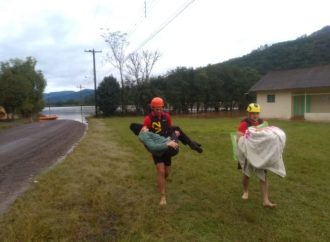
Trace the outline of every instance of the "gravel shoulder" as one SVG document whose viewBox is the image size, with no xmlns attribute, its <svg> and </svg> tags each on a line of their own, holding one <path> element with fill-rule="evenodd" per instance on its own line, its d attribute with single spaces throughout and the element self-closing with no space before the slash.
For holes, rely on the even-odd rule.
<svg viewBox="0 0 330 242">
<path fill-rule="evenodd" d="M 55 164 L 58 161 L 63 158 L 82 137 L 86 129 L 86 125 L 77 121 L 67 120 L 57 120 L 53 121 L 49 121 L 33 123 L 19 126 L 0 132 L 0 213 L 4 212 L 16 199 L 19 196 L 26 191 L 36 175 Z"/>
</svg>

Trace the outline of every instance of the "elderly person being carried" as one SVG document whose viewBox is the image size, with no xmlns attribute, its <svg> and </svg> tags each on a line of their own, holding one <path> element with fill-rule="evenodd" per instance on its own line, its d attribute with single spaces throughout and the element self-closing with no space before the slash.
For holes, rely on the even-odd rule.
<svg viewBox="0 0 330 242">
<path fill-rule="evenodd" d="M 178 141 L 177 137 L 175 133 L 173 134 L 169 137 L 164 137 L 154 133 L 150 132 L 148 128 L 144 126 L 143 126 L 138 136 L 139 140 L 143 143 L 149 152 L 156 156 L 161 156 L 166 152 L 167 152 L 172 156 L 176 155 L 178 152 L 179 144 L 178 146 Z"/>
</svg>

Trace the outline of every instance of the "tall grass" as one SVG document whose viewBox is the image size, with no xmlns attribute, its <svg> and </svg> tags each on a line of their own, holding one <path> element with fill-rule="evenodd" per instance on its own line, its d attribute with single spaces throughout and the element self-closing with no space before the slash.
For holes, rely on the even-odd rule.
<svg viewBox="0 0 330 242">
<path fill-rule="evenodd" d="M 328 173 L 330 166 L 330 124 L 310 123 L 298 121 L 268 121 L 281 128 L 287 133 L 287 143 L 284 153 L 284 159 L 287 171 L 287 177 L 283 179 L 269 173 L 270 191 L 271 200 L 278 204 L 278 208 L 272 210 L 263 208 L 260 196 L 259 184 L 255 176 L 251 180 L 249 201 L 241 200 L 241 171 L 236 169 L 236 164 L 233 160 L 229 132 L 236 129 L 240 120 L 236 118 L 174 118 L 174 123 L 182 128 L 194 139 L 203 144 L 204 152 L 200 154 L 182 145 L 179 154 L 173 158 L 172 171 L 167 187 L 168 206 L 162 207 L 158 205 L 159 194 L 156 184 L 156 171 L 150 156 L 143 146 L 128 128 L 130 122 L 141 122 L 142 117 L 128 118 L 94 119 L 90 120 L 88 134 L 64 161 L 48 172 L 39 176 L 38 180 L 26 194 L 20 198 L 8 212 L 1 217 L 0 237 L 5 241 L 327 241 L 330 236 L 330 207 L 330 181 Z"/>
</svg>

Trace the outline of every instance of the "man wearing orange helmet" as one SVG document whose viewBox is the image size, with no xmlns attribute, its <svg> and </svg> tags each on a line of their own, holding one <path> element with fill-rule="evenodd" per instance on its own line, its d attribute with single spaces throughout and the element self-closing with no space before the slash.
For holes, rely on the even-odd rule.
<svg viewBox="0 0 330 242">
<path fill-rule="evenodd" d="M 172 121 L 169 113 L 163 111 L 164 103 L 163 99 L 159 97 L 152 98 L 151 105 L 152 113 L 148 115 L 144 118 L 143 126 L 147 128 L 152 132 L 160 135 L 166 137 L 170 136 L 171 129 L 172 125 Z M 165 187 L 166 179 L 170 175 L 171 161 L 171 157 L 168 153 L 164 153 L 162 156 L 158 156 L 152 155 L 154 162 L 156 166 L 157 174 L 157 181 L 160 193 L 160 205 L 166 205 Z"/>
<path fill-rule="evenodd" d="M 172 140 L 180 140 L 184 145 L 188 144 L 191 149 L 195 150 L 200 153 L 203 151 L 200 144 L 191 140 L 179 127 L 172 127 L 172 121 L 169 113 L 163 111 L 164 105 L 163 99 L 159 97 L 156 97 L 152 99 L 150 106 L 151 106 L 152 111 L 150 114 L 146 116 L 144 120 L 143 127 L 147 128 L 151 132 L 158 134 L 164 137 L 172 137 Z M 166 201 L 165 190 L 166 178 L 170 175 L 171 161 L 171 157 L 174 155 L 169 152 L 165 152 L 160 156 L 152 154 L 153 159 L 156 166 L 157 174 L 157 181 L 160 193 L 160 205 L 166 205 Z"/>
<path fill-rule="evenodd" d="M 249 196 L 248 190 L 249 180 L 249 176 L 246 174 L 251 174 L 253 170 L 263 173 L 264 180 L 260 179 L 260 185 L 263 202 L 263 207 L 275 208 L 276 204 L 271 203 L 269 199 L 268 192 L 268 183 L 266 174 L 266 170 L 260 170 L 252 167 L 248 162 L 246 158 L 243 166 L 238 168 L 243 168 L 243 177 L 242 181 L 243 187 L 243 192 L 242 199 L 246 200 Z M 240 138 L 244 135 L 247 129 L 251 126 L 258 126 L 264 122 L 260 117 L 261 108 L 259 104 L 255 103 L 252 103 L 247 106 L 248 117 L 241 121 L 237 131 L 237 143 Z"/>
</svg>

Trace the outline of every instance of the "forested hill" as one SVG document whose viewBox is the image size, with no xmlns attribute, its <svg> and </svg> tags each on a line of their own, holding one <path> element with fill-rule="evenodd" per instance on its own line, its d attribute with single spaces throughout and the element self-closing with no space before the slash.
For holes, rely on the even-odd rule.
<svg viewBox="0 0 330 242">
<path fill-rule="evenodd" d="M 68 91 L 52 92 L 44 94 L 44 100 L 46 104 L 60 105 L 63 104 L 80 104 L 80 102 L 89 103 L 93 102 L 94 94 L 94 90 L 90 89 L 85 89 L 78 92 L 72 91 Z"/>
<path fill-rule="evenodd" d="M 262 46 L 258 49 L 251 52 L 251 53 L 241 57 L 232 59 L 215 65 L 221 67 L 227 66 L 248 67 L 255 69 L 262 75 L 272 70 L 279 70 L 299 68 L 318 65 L 321 64 L 326 64 L 330 63 L 330 26 L 326 26 L 320 30 L 315 32 L 308 36 L 303 36 L 296 39 L 296 40 L 277 43 L 270 46 Z"/>
</svg>

